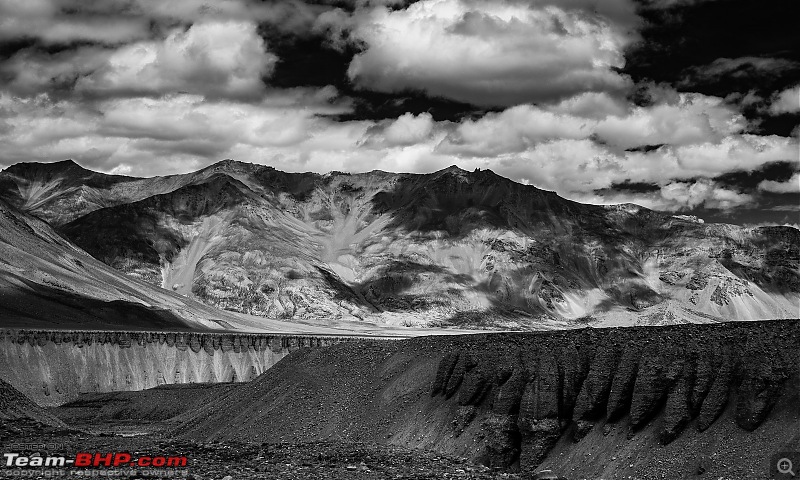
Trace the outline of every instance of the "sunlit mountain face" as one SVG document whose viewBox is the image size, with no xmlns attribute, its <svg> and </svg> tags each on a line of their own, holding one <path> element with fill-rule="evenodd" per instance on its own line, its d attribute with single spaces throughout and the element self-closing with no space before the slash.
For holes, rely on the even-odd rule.
<svg viewBox="0 0 800 480">
<path fill-rule="evenodd" d="M 10 205 L 52 222 L 62 236 L 109 266 L 150 285 L 223 310 L 288 321 L 366 320 L 389 325 L 520 329 L 597 325 L 661 324 L 792 317 L 800 296 L 800 233 L 794 227 L 750 227 L 705 223 L 695 217 L 653 211 L 633 204 L 604 206 L 576 203 L 530 185 L 522 185 L 487 170 L 466 171 L 454 166 L 431 174 L 362 173 L 294 174 L 259 165 L 225 161 L 190 174 L 142 179 L 93 173 L 67 161 L 57 164 L 21 164 L 0 173 Z"/>
</svg>

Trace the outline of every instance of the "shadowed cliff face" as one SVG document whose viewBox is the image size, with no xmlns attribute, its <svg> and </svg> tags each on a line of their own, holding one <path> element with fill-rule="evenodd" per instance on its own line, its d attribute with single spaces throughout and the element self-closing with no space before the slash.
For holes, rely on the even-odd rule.
<svg viewBox="0 0 800 480">
<path fill-rule="evenodd" d="M 783 395 L 791 396 L 800 393 L 800 354 L 793 346 L 800 338 L 800 326 L 797 322 L 760 325 L 755 328 L 714 327 L 706 329 L 680 328 L 660 329 L 651 336 L 639 331 L 592 332 L 586 331 L 538 337 L 535 348 L 528 341 L 500 354 L 476 353 L 467 348 L 448 353 L 440 361 L 431 390 L 431 396 L 443 396 L 458 404 L 458 428 L 462 429 L 477 417 L 481 417 L 481 430 L 490 441 L 481 459 L 491 465 L 507 466 L 518 462 L 523 465 L 536 465 L 542 462 L 560 439 L 566 436 L 579 443 L 596 425 L 625 419 L 634 433 L 654 424 L 659 443 L 665 445 L 676 439 L 690 424 L 701 432 L 706 430 L 728 409 L 739 427 L 747 431 L 756 430 Z"/>
<path fill-rule="evenodd" d="M 254 379 L 291 352 L 300 348 L 328 346 L 349 339 L 344 337 L 271 336 L 240 334 L 213 334 L 170 332 L 73 332 L 51 331 L 6 331 L 0 333 L 0 376 L 37 403 L 46 406 L 58 405 L 76 398 L 79 393 L 141 390 L 164 384 L 242 382 Z"/>
<path fill-rule="evenodd" d="M 292 319 L 374 319 L 391 324 L 530 329 L 591 325 L 651 325 L 745 319 L 788 318 L 796 315 L 800 297 L 800 231 L 790 227 L 747 228 L 698 222 L 629 205 L 602 207 L 575 203 L 534 187 L 518 184 L 488 171 L 467 172 L 454 167 L 427 175 L 372 172 L 361 174 L 288 174 L 263 166 L 226 161 L 191 174 L 154 179 L 151 186 L 137 190 L 135 180 L 106 179 L 97 191 L 109 207 L 82 210 L 60 231 L 93 256 L 131 276 L 224 309 L 271 318 Z M 0 173 L 3 182 L 17 182 L 24 165 Z M 52 215 L 61 207 L 51 202 L 44 211 L 29 201 L 29 211 Z M 80 175 L 56 172 L 46 178 L 69 178 L 69 185 L 82 183 Z M 67 192 L 54 183 L 49 192 L 59 198 Z M 126 197 L 115 190 L 126 184 Z"/>
<path fill-rule="evenodd" d="M 531 469 L 539 465 L 550 466 L 564 476 L 569 470 L 591 478 L 610 472 L 636 474 L 637 467 L 655 467 L 655 458 L 666 459 L 663 468 L 674 473 L 685 468 L 683 456 L 716 444 L 716 467 L 723 474 L 763 464 L 773 452 L 799 445 L 800 412 L 796 402 L 800 397 L 799 356 L 800 324 L 797 320 L 621 329 L 590 329 L 532 334 L 495 334 L 455 337 L 429 337 L 396 342 L 340 344 L 324 349 L 295 352 L 259 378 L 239 388 L 236 393 L 185 416 L 178 433 L 192 438 L 307 441 L 335 438 L 347 441 L 372 441 L 437 450 L 467 456 L 490 466 Z M 758 438 L 758 449 L 752 447 L 748 438 Z M 752 451 L 743 457 L 735 457 L 749 447 Z M 325 381 L 336 372 L 336 382 Z M 267 421 L 268 430 L 257 428 Z"/>
<path fill-rule="evenodd" d="M 677 438 L 690 423 L 701 432 L 707 429 L 729 408 L 737 425 L 748 432 L 757 429 L 783 394 L 798 393 L 798 352 L 793 346 L 800 338 L 800 327 L 794 322 L 740 330 L 722 327 L 698 330 L 688 328 L 659 330 L 650 339 L 639 331 L 607 333 L 584 332 L 538 339 L 536 348 L 523 344 L 500 355 L 480 354 L 464 349 L 446 354 L 440 362 L 431 390 L 433 396 L 443 395 L 458 404 L 459 429 L 480 416 L 482 430 L 490 440 L 482 459 L 490 465 L 507 466 L 518 461 L 524 465 L 537 465 L 545 459 L 550 449 L 565 435 L 578 442 L 597 425 L 626 419 L 632 432 L 640 431 L 655 421 L 659 443 L 668 444 Z"/>
</svg>

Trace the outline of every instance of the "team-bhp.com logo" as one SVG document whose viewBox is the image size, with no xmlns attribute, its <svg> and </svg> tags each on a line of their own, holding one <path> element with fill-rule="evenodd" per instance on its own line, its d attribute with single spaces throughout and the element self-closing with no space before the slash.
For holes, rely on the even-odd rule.
<svg viewBox="0 0 800 480">
<path fill-rule="evenodd" d="M 36 467 L 79 467 L 83 468 L 92 467 L 142 467 L 146 468 L 177 467 L 186 467 L 189 462 L 186 456 L 139 456 L 135 457 L 128 453 L 123 452 L 97 453 L 79 452 L 74 457 L 58 456 L 26 456 L 16 453 L 4 453 L 4 466 L 9 467 L 21 467 L 25 468 Z"/>
</svg>

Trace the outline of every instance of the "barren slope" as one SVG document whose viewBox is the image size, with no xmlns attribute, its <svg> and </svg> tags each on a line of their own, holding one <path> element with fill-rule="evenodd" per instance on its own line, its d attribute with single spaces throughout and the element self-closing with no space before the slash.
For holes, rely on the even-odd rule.
<svg viewBox="0 0 800 480">
<path fill-rule="evenodd" d="M 280 332 L 317 331 L 321 333 L 332 333 L 337 331 L 308 325 L 294 325 L 222 311 L 123 274 L 95 259 L 57 234 L 43 221 L 18 211 L 0 200 L 0 315 L 3 327 L 21 327 L 75 329 L 122 329 L 133 330 L 148 329 L 171 330 L 239 329 Z"/>
<path fill-rule="evenodd" d="M 693 478 L 701 469 L 711 478 L 762 478 L 772 453 L 800 448 L 800 358 L 796 347 L 800 341 L 800 324 L 797 320 L 615 329 L 590 329 L 534 334 L 495 334 L 459 337 L 428 337 L 395 342 L 362 342 L 294 352 L 256 380 L 225 393 L 206 406 L 176 419 L 184 422 L 176 433 L 188 439 L 287 442 L 321 441 L 374 442 L 434 450 L 464 456 L 489 465 L 516 468 L 550 468 L 568 478 Z"/>
<path fill-rule="evenodd" d="M 22 211 L 34 214 L 55 226 L 59 226 L 97 209 L 143 199 L 155 194 L 169 192 L 191 181 L 191 176 L 171 176 L 151 178 L 140 178 L 106 174 L 90 171 L 70 160 L 51 163 L 22 163 L 11 166 L 0 172 L 0 198 Z"/>
<path fill-rule="evenodd" d="M 40 433 L 54 429 L 67 429 L 66 425 L 58 418 L 36 404 L 4 380 L 0 378 L 0 442 L 20 434 L 31 433 Z"/>
<path fill-rule="evenodd" d="M 465 172 L 454 167 L 428 175 L 375 172 L 360 174 L 288 174 L 263 166 L 226 161 L 195 173 L 178 189 L 131 203 L 97 210 L 64 225 L 63 233 L 99 259 L 127 273 L 217 307 L 265 317 L 297 320 L 370 319 L 393 325 L 451 326 L 521 329 L 561 328 L 589 323 L 596 325 L 644 325 L 795 317 L 800 305 L 800 231 L 790 227 L 744 228 L 730 225 L 708 224 L 631 205 L 605 207 L 577 204 L 531 186 L 521 185 L 487 171 Z"/>
</svg>

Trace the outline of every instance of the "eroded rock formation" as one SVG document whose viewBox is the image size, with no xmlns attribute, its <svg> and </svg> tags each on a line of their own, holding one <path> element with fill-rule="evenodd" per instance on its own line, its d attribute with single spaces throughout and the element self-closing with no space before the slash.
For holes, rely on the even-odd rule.
<svg viewBox="0 0 800 480">
<path fill-rule="evenodd" d="M 79 393 L 145 389 L 164 384 L 184 383 L 248 381 L 260 375 L 292 351 L 305 347 L 321 347 L 350 339 L 346 337 L 324 337 L 235 334 L 163 332 L 58 331 L 9 330 L 0 332 L 0 376 L 40 405 L 57 405 L 76 398 Z"/>
<path fill-rule="evenodd" d="M 736 425 L 751 432 L 762 423 L 785 390 L 798 387 L 798 350 L 800 331 L 796 322 L 780 323 L 765 322 L 757 328 L 733 329 L 721 326 L 696 329 L 687 327 L 659 329 L 656 335 L 648 335 L 637 329 L 591 330 L 521 337 L 513 348 L 495 352 L 483 350 L 479 354 L 466 346 L 443 354 L 430 394 L 457 398 L 460 413 L 454 422 L 463 430 L 474 419 L 482 420 L 481 429 L 486 439 L 485 463 L 493 466 L 538 465 L 564 434 L 579 442 L 598 422 L 626 420 L 634 433 L 658 418 L 661 444 L 669 444 L 696 418 L 695 428 L 702 431 L 710 427 L 726 408 L 733 408 Z"/>
</svg>

